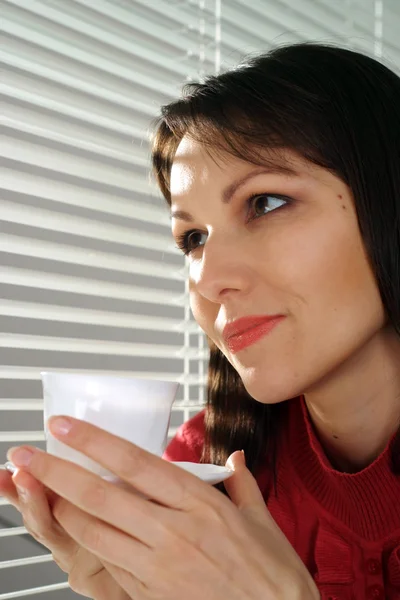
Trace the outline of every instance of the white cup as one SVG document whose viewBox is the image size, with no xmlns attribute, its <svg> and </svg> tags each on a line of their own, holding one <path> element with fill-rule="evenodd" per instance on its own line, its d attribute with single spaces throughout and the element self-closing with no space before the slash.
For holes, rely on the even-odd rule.
<svg viewBox="0 0 400 600">
<path fill-rule="evenodd" d="M 48 430 L 47 421 L 52 415 L 66 415 L 89 422 L 154 454 L 161 457 L 166 447 L 172 407 L 179 385 L 178 383 L 130 377 L 95 374 L 79 374 L 49 371 L 41 373 L 44 396 L 44 423 L 47 452 L 80 465 L 106 479 L 116 481 L 115 475 L 88 457 L 55 439 Z"/>
</svg>

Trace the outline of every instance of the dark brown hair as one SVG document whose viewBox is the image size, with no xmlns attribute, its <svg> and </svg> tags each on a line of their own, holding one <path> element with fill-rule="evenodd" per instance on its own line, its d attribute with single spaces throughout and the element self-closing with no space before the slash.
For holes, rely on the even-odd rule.
<svg viewBox="0 0 400 600">
<path fill-rule="evenodd" d="M 162 107 L 154 137 L 152 155 L 153 170 L 159 186 L 167 202 L 171 204 L 169 182 L 171 167 L 177 147 L 185 134 L 202 144 L 211 155 L 218 156 L 222 151 L 257 165 L 265 165 L 268 161 L 268 149 L 277 152 L 281 148 L 290 148 L 315 164 L 331 171 L 349 186 L 354 196 L 360 229 L 377 281 L 389 324 L 400 334 L 400 77 L 375 59 L 346 48 L 309 42 L 287 45 L 247 59 L 237 67 L 217 76 L 209 76 L 203 83 L 189 83 L 184 86 L 182 98 Z M 249 469 L 255 474 L 267 465 L 276 478 L 276 457 L 281 426 L 286 414 L 287 402 L 266 405 L 256 401 L 247 393 L 239 374 L 209 338 L 210 356 L 205 424 L 206 428 L 204 449 L 201 461 L 224 465 L 229 455 L 237 449 L 244 449 Z M 395 474 L 400 475 L 400 430 L 391 455 L 391 468 Z M 222 483 L 218 488 L 225 493 Z"/>
</svg>

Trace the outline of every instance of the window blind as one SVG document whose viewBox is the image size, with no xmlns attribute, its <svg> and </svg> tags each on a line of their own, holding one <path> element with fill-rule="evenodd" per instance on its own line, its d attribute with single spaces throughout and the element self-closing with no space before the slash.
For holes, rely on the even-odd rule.
<svg viewBox="0 0 400 600">
<path fill-rule="evenodd" d="M 231 67 L 249 53 L 263 51 L 277 44 L 308 39 L 347 43 L 381 56 L 396 65 L 400 65 L 400 9 L 396 0 L 339 0 L 333 4 L 327 0 L 251 0 L 93 0 L 1 0 L 1 102 L 2 156 L 0 232 L 0 450 L 3 463 L 8 446 L 27 442 L 44 448 L 40 371 L 47 369 L 117 373 L 180 381 L 181 387 L 172 414 L 170 439 L 179 425 L 200 410 L 204 402 L 208 354 L 204 337 L 193 319 L 188 302 L 187 264 L 172 242 L 168 213 L 149 175 L 149 125 L 163 104 L 177 97 L 184 82 Z M 76 598 L 48 551 L 28 535 L 16 510 L 0 498 L 0 600 L 31 597 L 60 600 Z"/>
</svg>

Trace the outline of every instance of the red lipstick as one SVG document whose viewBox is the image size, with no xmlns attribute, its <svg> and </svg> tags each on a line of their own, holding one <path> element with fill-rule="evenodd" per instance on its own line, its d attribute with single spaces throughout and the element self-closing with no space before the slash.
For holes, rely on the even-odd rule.
<svg viewBox="0 0 400 600">
<path fill-rule="evenodd" d="M 223 336 L 230 351 L 235 353 L 253 344 L 266 335 L 280 322 L 286 317 L 284 315 L 260 316 L 254 316 L 244 317 L 226 325 L 223 331 Z"/>
</svg>

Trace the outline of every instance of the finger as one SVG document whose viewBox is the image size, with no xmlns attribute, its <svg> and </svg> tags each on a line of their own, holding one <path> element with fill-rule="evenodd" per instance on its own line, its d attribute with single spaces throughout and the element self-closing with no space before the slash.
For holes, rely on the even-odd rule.
<svg viewBox="0 0 400 600">
<path fill-rule="evenodd" d="M 45 453 L 33 453 L 29 468 L 34 476 L 64 499 L 82 511 L 123 532 L 149 548 L 155 549 L 166 546 L 173 547 L 178 537 L 195 543 L 204 536 L 204 527 L 202 519 L 198 526 L 190 526 L 193 513 L 174 510 L 144 499 L 129 491 L 103 479 L 75 464 Z M 233 503 L 217 492 L 217 498 L 227 502 L 226 514 L 228 520 Z M 215 512 L 216 524 L 220 521 L 221 510 L 225 507 L 221 503 Z M 73 539 L 80 543 L 80 539 L 73 531 L 67 530 Z M 57 501 L 54 510 L 55 518 L 59 521 L 56 506 L 61 509 Z M 208 509 L 207 514 L 209 524 L 213 513 Z M 205 504 L 197 514 L 202 514 L 207 507 Z"/>
<path fill-rule="evenodd" d="M 96 556 L 84 548 L 80 547 L 73 566 L 69 574 L 68 581 L 70 588 L 86 597 L 95 598 L 101 598 L 115 600 L 122 598 L 119 589 L 116 594 L 117 584 L 121 585 L 115 576 L 123 571 L 117 567 L 113 567 L 113 576 L 111 577 L 107 568 Z M 126 573 L 125 579 L 132 576 Z M 124 600 L 129 596 L 124 596 Z"/>
<path fill-rule="evenodd" d="M 266 519 L 271 519 L 266 503 L 259 486 L 255 478 L 246 466 L 243 453 L 239 451 L 235 451 L 229 458 L 226 465 L 234 469 L 234 475 L 227 480 L 224 481 L 224 485 L 232 501 L 241 512 L 259 519 L 264 523 Z"/>
<path fill-rule="evenodd" d="M 52 434 L 63 442 L 84 454 L 114 473 L 148 498 L 154 500 L 160 504 L 182 510 L 189 510 L 198 506 L 199 500 L 203 500 L 210 504 L 214 493 L 214 499 L 222 495 L 210 486 L 205 486 L 200 479 L 167 461 L 127 441 L 113 435 L 86 422 L 77 419 L 62 417 L 71 427 L 68 434 L 63 435 L 55 432 L 55 418 L 50 419 L 49 424 Z"/>
<path fill-rule="evenodd" d="M 20 508 L 26 529 L 34 538 L 49 549 L 52 553 L 57 563 L 63 570 L 68 571 L 72 558 L 77 550 L 75 542 L 70 537 L 59 525 L 55 520 L 51 511 L 44 486 L 29 473 L 22 469 L 18 469 L 12 477 L 18 493 Z"/>
<path fill-rule="evenodd" d="M 61 497 L 88 513 L 135 537 L 150 547 L 156 546 L 165 535 L 163 528 L 163 524 L 166 520 L 164 512 L 170 509 L 144 499 L 133 492 L 109 482 L 73 463 L 46 453 L 34 452 L 29 467 L 24 467 L 24 471 L 28 468 L 31 475 Z M 29 447 L 23 447 L 26 452 Z M 56 501 L 53 511 L 58 502 Z"/>
<path fill-rule="evenodd" d="M 11 473 L 5 470 L 0 470 L 0 495 L 5 497 L 17 510 L 20 510 L 18 494 L 13 481 Z"/>
<path fill-rule="evenodd" d="M 20 511 L 20 503 L 18 493 L 13 478 L 13 473 L 6 470 L 0 470 L 0 496 L 4 496 L 12 505 Z M 49 503 L 50 509 L 51 509 L 54 502 L 57 497 L 57 494 L 51 490 L 43 486 L 44 492 L 47 497 Z"/>
<path fill-rule="evenodd" d="M 134 577 L 139 578 L 143 583 L 153 581 L 157 574 L 153 572 L 154 557 L 153 550 L 126 534 L 90 515 L 68 502 L 60 500 L 55 507 L 55 516 L 57 520 L 69 534 L 80 546 L 99 558 L 101 562 L 106 561 L 114 566 L 129 572 Z"/>
<path fill-rule="evenodd" d="M 134 598 L 139 597 L 139 592 L 143 587 L 139 580 L 134 577 L 130 572 L 114 565 L 110 563 L 104 559 L 100 560 L 104 566 L 106 570 L 111 576 L 114 581 L 124 590 L 129 598 Z M 106 596 L 111 598 L 111 596 Z"/>
</svg>

